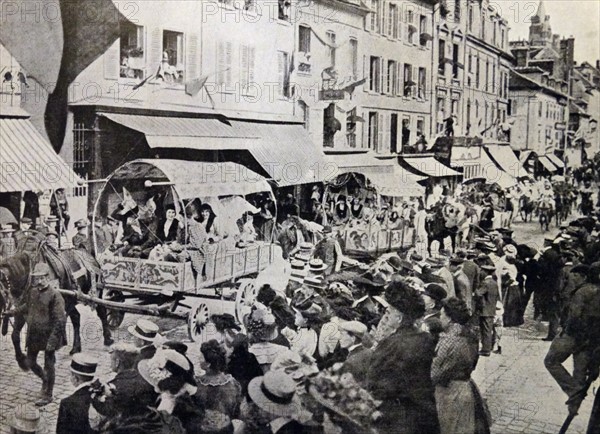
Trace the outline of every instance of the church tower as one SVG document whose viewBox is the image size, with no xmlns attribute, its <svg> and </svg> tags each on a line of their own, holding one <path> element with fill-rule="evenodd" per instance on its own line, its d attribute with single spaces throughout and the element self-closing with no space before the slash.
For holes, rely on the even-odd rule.
<svg viewBox="0 0 600 434">
<path fill-rule="evenodd" d="M 540 0 L 536 14 L 531 19 L 531 24 L 529 30 L 529 42 L 532 47 L 541 46 L 552 46 L 552 32 L 550 24 L 550 16 L 545 13 L 544 0 Z"/>
</svg>

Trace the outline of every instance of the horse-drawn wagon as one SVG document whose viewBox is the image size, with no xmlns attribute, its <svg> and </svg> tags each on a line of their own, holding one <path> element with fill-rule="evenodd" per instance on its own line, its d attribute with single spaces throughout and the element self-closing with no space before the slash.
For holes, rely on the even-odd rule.
<svg viewBox="0 0 600 434">
<path fill-rule="evenodd" d="M 276 269 L 285 275 L 285 266 L 280 247 L 271 242 L 271 234 L 260 234 L 252 229 L 252 219 L 247 217 L 257 211 L 260 201 L 272 197 L 272 190 L 266 179 L 242 166 L 232 163 L 208 163 L 173 160 L 135 160 L 120 167 L 109 176 L 97 200 L 94 215 L 94 238 L 97 255 L 103 274 L 105 289 L 102 298 L 79 294 L 79 298 L 106 306 L 109 324 L 114 328 L 120 325 L 126 312 L 187 320 L 190 337 L 195 340 L 205 340 L 210 314 L 230 313 L 241 323 L 245 311 L 255 298 L 258 287 L 257 282 Z M 118 241 L 104 250 L 99 242 L 106 234 L 102 232 L 109 219 L 119 223 Z"/>
</svg>

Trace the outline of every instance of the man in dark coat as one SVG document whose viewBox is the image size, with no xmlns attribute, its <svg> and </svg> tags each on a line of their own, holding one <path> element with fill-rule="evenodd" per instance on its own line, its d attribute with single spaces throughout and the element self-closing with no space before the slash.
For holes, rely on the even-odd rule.
<svg viewBox="0 0 600 434">
<path fill-rule="evenodd" d="M 499 299 L 498 283 L 496 279 L 496 268 L 490 265 L 484 265 L 480 268 L 485 276 L 480 285 L 475 292 L 476 297 L 477 312 L 479 319 L 481 338 L 481 346 L 480 355 L 485 356 L 489 356 L 493 346 L 494 324 L 494 320 L 496 313 L 496 306 Z"/>
<path fill-rule="evenodd" d="M 561 288 L 561 283 L 563 280 L 562 273 L 562 269 L 565 263 L 560 250 L 560 241 L 553 240 L 552 246 L 542 254 L 538 261 L 539 267 L 540 285 L 538 288 L 540 304 L 540 308 L 543 314 L 549 322 L 548 335 L 543 340 L 552 341 L 558 332 L 559 316 L 560 315 L 558 301 Z"/>
<path fill-rule="evenodd" d="M 597 346 L 600 315 L 600 263 L 596 263 L 589 267 L 582 264 L 573 267 L 569 277 L 575 287 L 569 303 L 567 317 L 564 330 L 554 338 L 544 361 L 546 368 L 569 398 L 567 402 L 570 412 L 576 411 L 585 396 L 583 389 L 585 382 L 592 351 Z M 573 359 L 573 374 L 569 373 L 562 365 L 571 355 Z"/>
<path fill-rule="evenodd" d="M 143 415 L 148 412 L 148 406 L 153 406 L 158 396 L 154 389 L 139 373 L 136 368 L 138 360 L 138 349 L 131 344 L 121 342 L 111 346 L 109 351 L 111 355 L 111 368 L 117 374 L 107 385 L 106 389 L 100 396 L 93 398 L 93 407 L 101 414 L 108 417 L 117 417 L 125 413 L 129 416 Z"/>
<path fill-rule="evenodd" d="M 402 281 L 393 281 L 386 290 L 386 300 L 402 313 L 402 319 L 398 329 L 391 335 L 381 341 L 373 353 L 367 374 L 367 388 L 375 399 L 384 401 L 380 408 L 383 416 L 377 427 L 380 433 L 408 434 L 436 434 L 440 432 L 435 399 L 435 391 L 431 378 L 431 368 L 435 352 L 435 342 L 432 336 L 416 328 L 415 323 L 425 313 L 425 303 L 417 290 L 412 288 Z"/>
<path fill-rule="evenodd" d="M 352 374 L 357 383 L 364 387 L 371 357 L 372 351 L 363 345 L 363 340 L 368 331 L 367 326 L 358 321 L 345 321 L 340 323 L 338 327 L 341 333 L 340 342 L 340 347 L 348 350 L 348 356 L 342 367 L 342 372 L 348 372 Z"/>
<path fill-rule="evenodd" d="M 97 365 L 96 359 L 91 355 L 82 353 L 74 354 L 70 367 L 71 373 L 71 382 L 76 388 L 74 392 L 68 397 L 61 400 L 58 413 L 56 432 L 58 434 L 92 434 L 97 432 L 91 428 L 90 413 L 90 407 L 92 399 L 90 387 L 94 378 Z"/>
<path fill-rule="evenodd" d="M 56 287 L 56 282 L 51 283 L 49 279 L 50 269 L 46 263 L 38 263 L 31 274 L 33 281 L 31 289 L 22 299 L 22 303 L 16 307 L 15 312 L 24 314 L 27 325 L 27 365 L 43 382 L 40 398 L 35 405 L 42 406 L 51 403 L 55 378 L 55 352 L 66 345 L 66 317 L 64 299 Z M 44 369 L 37 362 L 37 358 L 40 351 L 44 351 Z"/>
</svg>

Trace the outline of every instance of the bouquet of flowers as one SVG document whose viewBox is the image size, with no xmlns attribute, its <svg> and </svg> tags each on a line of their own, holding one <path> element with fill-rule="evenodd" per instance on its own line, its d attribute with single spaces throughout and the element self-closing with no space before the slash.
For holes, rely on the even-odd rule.
<svg viewBox="0 0 600 434">
<path fill-rule="evenodd" d="M 381 402 L 374 399 L 369 392 L 364 389 L 358 384 L 350 373 L 340 373 L 342 363 L 337 363 L 331 368 L 320 373 L 311 379 L 309 385 L 309 392 L 338 422 L 342 422 L 346 427 L 348 431 L 367 433 L 373 432 L 370 426 L 383 415 L 377 409 Z"/>
</svg>

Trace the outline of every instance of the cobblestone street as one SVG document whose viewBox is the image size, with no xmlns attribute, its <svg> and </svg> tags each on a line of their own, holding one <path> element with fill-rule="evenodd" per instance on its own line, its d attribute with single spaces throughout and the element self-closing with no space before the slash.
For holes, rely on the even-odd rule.
<svg viewBox="0 0 600 434">
<path fill-rule="evenodd" d="M 547 325 L 532 320 L 531 312 L 527 311 L 525 326 L 505 329 L 502 339 L 502 354 L 480 359 L 473 377 L 487 401 L 494 421 L 492 432 L 497 434 L 512 433 L 557 433 L 567 414 L 566 398 L 544 367 L 543 360 L 550 344 L 541 340 L 546 334 Z M 2 391 L 0 399 L 1 434 L 8 433 L 7 419 L 16 406 L 35 401 L 42 382 L 31 373 L 21 372 L 14 359 L 14 352 L 9 335 L 1 339 L 0 362 L 0 387 Z M 54 433 L 59 401 L 70 394 L 74 388 L 69 381 L 69 346 L 57 353 L 57 374 L 54 402 L 43 409 L 45 433 Z M 109 370 L 109 356 L 102 344 L 100 322 L 87 306 L 79 306 L 82 313 L 82 337 L 84 351 L 92 352 L 100 358 L 99 375 L 106 375 Z M 555 231 L 542 235 L 537 224 L 515 224 L 516 239 L 520 242 L 543 242 L 543 236 L 553 236 Z M 585 433 L 586 428 L 593 401 L 593 396 L 591 392 L 581 407 L 580 413 L 573 421 L 569 433 Z M 162 330 L 172 330 L 169 336 L 187 340 L 187 332 L 183 322 L 161 320 L 159 324 Z M 120 328 L 114 334 L 115 340 L 130 340 L 127 328 L 139 317 L 127 314 Z M 198 356 L 197 345 L 190 345 L 190 353 L 193 360 Z M 592 386 L 594 392 L 599 389 L 600 382 Z M 572 366 L 569 359 L 566 366 Z M 39 362 L 44 362 L 41 354 Z"/>
</svg>

